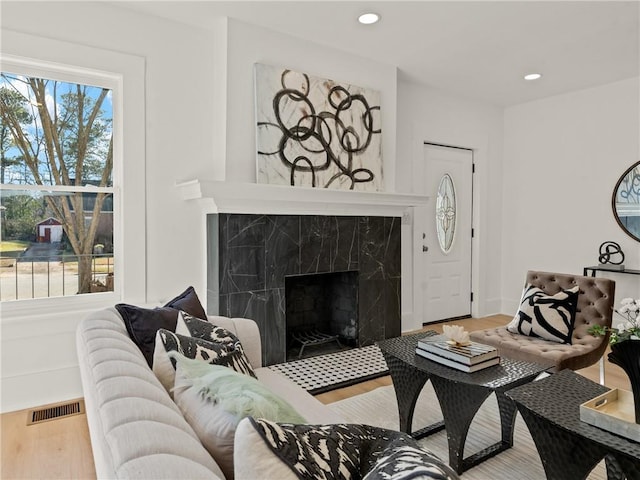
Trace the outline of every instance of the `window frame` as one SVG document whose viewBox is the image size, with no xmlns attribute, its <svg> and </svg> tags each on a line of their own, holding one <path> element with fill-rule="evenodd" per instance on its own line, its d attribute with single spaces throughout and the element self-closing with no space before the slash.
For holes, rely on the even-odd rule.
<svg viewBox="0 0 640 480">
<path fill-rule="evenodd" d="M 112 176 L 113 186 L 114 206 L 114 291 L 67 296 L 13 300 L 1 302 L 2 316 L 0 323 L 6 323 L 18 317 L 81 310 L 89 310 L 109 306 L 121 301 L 146 303 L 146 272 L 145 141 L 145 61 L 141 57 L 9 31 L 4 33 L 0 54 L 0 64 L 3 71 L 108 88 L 112 91 L 114 155 Z M 75 190 L 75 186 L 35 186 L 39 190 L 62 189 L 66 191 Z M 87 192 L 98 191 L 95 187 L 85 187 Z"/>
</svg>

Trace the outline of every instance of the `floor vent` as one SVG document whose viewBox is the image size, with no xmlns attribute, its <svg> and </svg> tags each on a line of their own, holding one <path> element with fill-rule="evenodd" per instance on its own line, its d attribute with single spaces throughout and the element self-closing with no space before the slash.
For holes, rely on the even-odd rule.
<svg viewBox="0 0 640 480">
<path fill-rule="evenodd" d="M 31 425 L 66 417 L 81 414 L 85 412 L 84 404 L 84 400 L 76 400 L 74 401 L 50 405 L 34 410 L 29 410 L 28 414 L 27 425 Z"/>
</svg>

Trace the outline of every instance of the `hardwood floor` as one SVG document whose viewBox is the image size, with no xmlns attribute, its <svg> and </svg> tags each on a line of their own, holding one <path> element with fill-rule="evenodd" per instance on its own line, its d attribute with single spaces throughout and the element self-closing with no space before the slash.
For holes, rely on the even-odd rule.
<svg viewBox="0 0 640 480">
<path fill-rule="evenodd" d="M 95 479 L 96 477 L 87 422 L 85 413 L 27 426 L 28 410 L 15 411 L 0 415 L 1 438 L 0 436 L 1 450 L 0 479 Z"/>
<path fill-rule="evenodd" d="M 1 434 L 0 438 L 1 448 L 0 479 L 96 479 L 96 473 L 94 468 L 86 416 L 83 414 L 34 425 L 27 426 L 27 410 L 16 411 L 0 415 Z M 364 393 L 386 385 L 391 385 L 390 376 L 385 376 L 377 379 L 322 394 L 315 397 L 326 404 Z M 506 324 L 511 318 L 502 314 L 483 318 L 458 320 L 450 323 L 462 325 L 469 330 L 483 329 Z M 606 383 L 610 387 L 631 390 L 626 374 L 618 367 L 605 360 Z M 594 365 L 578 372 L 594 381 L 599 381 L 598 365 Z M 443 323 L 424 328 L 441 332 Z"/>
</svg>

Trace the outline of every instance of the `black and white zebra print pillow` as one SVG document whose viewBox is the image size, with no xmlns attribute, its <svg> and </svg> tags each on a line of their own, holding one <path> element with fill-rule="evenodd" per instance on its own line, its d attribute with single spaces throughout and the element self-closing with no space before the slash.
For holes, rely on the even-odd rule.
<svg viewBox="0 0 640 480">
<path fill-rule="evenodd" d="M 200 360 L 209 363 L 228 367 L 238 372 L 254 377 L 256 376 L 244 353 L 236 349 L 234 345 L 212 342 L 199 338 L 181 335 L 161 328 L 156 335 L 156 342 L 153 359 L 153 372 L 169 393 L 174 386 L 176 365 L 175 360 L 169 357 L 168 352 L 175 351 L 190 359 Z"/>
<path fill-rule="evenodd" d="M 206 320 L 195 317 L 184 311 L 179 311 L 175 333 L 183 335 L 198 338 L 214 343 L 224 345 L 228 352 L 239 352 L 240 357 L 238 361 L 241 365 L 241 370 L 236 370 L 249 375 L 255 377 L 252 367 L 237 336 L 227 329 L 217 326 Z"/>
<path fill-rule="evenodd" d="M 376 479 L 402 480 L 414 478 L 443 480 L 460 478 L 451 468 L 431 453 L 422 449 L 412 437 L 404 433 L 365 425 L 348 424 L 304 425 L 280 424 L 261 419 L 250 419 L 253 426 L 273 452 L 301 479 L 313 478 L 318 480 L 361 479 L 371 480 Z"/>
<path fill-rule="evenodd" d="M 528 284 L 524 289 L 518 311 L 513 319 L 507 326 L 507 331 L 524 335 L 541 338 L 559 343 L 570 344 L 574 327 L 576 309 L 579 290 L 578 286 L 561 291 L 554 295 L 548 295 L 538 288 Z"/>
</svg>

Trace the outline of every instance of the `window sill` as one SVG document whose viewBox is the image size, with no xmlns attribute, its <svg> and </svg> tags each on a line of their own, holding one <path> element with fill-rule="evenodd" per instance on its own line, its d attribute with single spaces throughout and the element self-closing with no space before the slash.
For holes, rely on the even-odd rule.
<svg viewBox="0 0 640 480">
<path fill-rule="evenodd" d="M 103 292 L 84 295 L 50 298 L 28 299 L 2 302 L 1 306 L 2 316 L 1 323 L 5 325 L 12 322 L 21 320 L 26 317 L 43 316 L 53 315 L 67 313 L 76 313 L 82 311 L 87 311 L 96 310 L 113 306 L 120 301 L 120 296 L 112 292 Z"/>
</svg>

